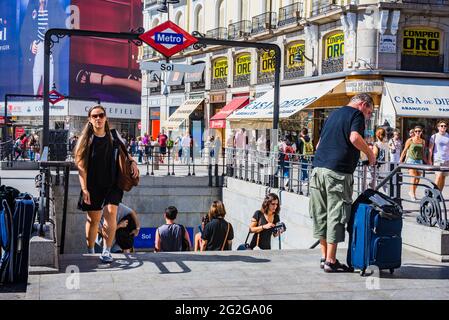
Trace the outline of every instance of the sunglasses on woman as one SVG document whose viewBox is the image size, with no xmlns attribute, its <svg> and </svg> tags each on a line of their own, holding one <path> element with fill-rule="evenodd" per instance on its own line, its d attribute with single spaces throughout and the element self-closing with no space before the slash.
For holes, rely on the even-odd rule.
<svg viewBox="0 0 449 320">
<path fill-rule="evenodd" d="M 416 133 L 421 133 L 423 131 L 419 130 L 415 130 Z"/>
<path fill-rule="evenodd" d="M 101 113 L 99 114 L 93 114 L 92 113 L 91 118 L 96 119 L 98 118 L 103 119 L 105 117 L 105 113 Z"/>
</svg>

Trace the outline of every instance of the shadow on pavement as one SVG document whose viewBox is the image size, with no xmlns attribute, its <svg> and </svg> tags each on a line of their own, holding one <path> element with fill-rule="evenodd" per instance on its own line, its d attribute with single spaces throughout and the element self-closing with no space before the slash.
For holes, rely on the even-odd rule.
<svg viewBox="0 0 449 320">
<path fill-rule="evenodd" d="M 127 270 L 139 268 L 145 263 L 154 263 L 159 269 L 161 274 L 172 273 L 186 273 L 191 272 L 191 269 L 184 263 L 188 261 L 203 262 L 219 262 L 223 263 L 230 262 L 261 263 L 266 263 L 272 261 L 265 258 L 258 258 L 242 255 L 219 255 L 201 254 L 163 253 L 147 254 L 124 254 L 124 258 L 115 258 L 113 263 L 109 264 L 100 263 L 98 256 L 77 256 L 77 259 L 69 259 L 61 261 L 60 268 L 60 272 L 65 272 L 66 268 L 76 266 L 80 272 L 101 272 L 102 270 L 113 271 Z M 168 270 L 164 263 L 177 263 L 182 271 L 174 272 Z"/>
<path fill-rule="evenodd" d="M 0 285 L 0 293 L 26 293 L 27 287 L 27 283 L 19 283 L 17 284 L 6 284 Z"/>
<path fill-rule="evenodd" d="M 386 270 L 382 272 L 382 278 L 401 279 L 431 280 L 433 279 L 437 280 L 444 279 L 449 279 L 449 266 L 441 266 L 421 264 L 405 264 L 395 271 L 392 275 Z"/>
</svg>

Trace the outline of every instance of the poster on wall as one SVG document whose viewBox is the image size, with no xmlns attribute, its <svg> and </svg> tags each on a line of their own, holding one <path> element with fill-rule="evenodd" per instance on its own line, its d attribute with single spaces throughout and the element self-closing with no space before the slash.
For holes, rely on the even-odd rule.
<svg viewBox="0 0 449 320">
<path fill-rule="evenodd" d="M 220 79 L 227 78 L 228 72 L 228 63 L 227 58 L 219 58 L 215 60 L 213 64 L 213 79 Z"/>
<path fill-rule="evenodd" d="M 344 34 L 343 32 L 339 32 L 334 34 L 327 37 L 325 41 L 325 57 L 326 59 L 337 58 L 344 56 Z"/>
<path fill-rule="evenodd" d="M 404 55 L 425 56 L 437 56 L 440 54 L 441 32 L 436 30 L 423 28 L 408 28 L 403 30 L 403 47 L 402 52 Z"/>
<path fill-rule="evenodd" d="M 41 95 L 43 91 L 44 51 L 44 40 L 45 32 L 51 28 L 71 28 L 71 19 L 70 0 L 9 0 L 0 2 L 0 73 L 3 75 L 0 80 L 0 98 L 7 94 L 18 94 Z M 57 90 L 64 94 L 68 94 L 69 38 L 62 38 L 59 43 L 52 48 L 50 59 L 50 90 L 55 85 Z"/>
<path fill-rule="evenodd" d="M 260 56 L 260 64 L 259 69 L 260 67 L 260 72 L 265 73 L 273 73 L 275 70 L 275 53 L 272 49 L 270 52 L 263 52 Z"/>
<path fill-rule="evenodd" d="M 379 44 L 379 52 L 384 53 L 396 53 L 396 35 L 380 35 Z"/>
<path fill-rule="evenodd" d="M 93 37 L 72 37 L 70 51 L 70 94 L 74 96 L 93 97 L 98 98 L 102 101 L 140 104 L 141 100 L 142 76 L 137 62 L 138 52 L 137 46 L 124 40 Z M 109 32 L 127 32 L 142 26 L 142 0 L 124 0 L 118 1 L 96 0 L 72 0 L 72 4 L 79 13 L 79 29 L 94 30 Z"/>
<path fill-rule="evenodd" d="M 244 54 L 236 57 L 235 62 L 235 75 L 238 76 L 243 76 L 251 74 L 251 56 L 248 52 L 248 54 Z"/>
<path fill-rule="evenodd" d="M 304 58 L 303 53 L 304 55 L 305 53 L 305 44 L 303 43 L 292 44 L 288 49 L 287 56 L 287 67 L 288 69 L 292 68 L 303 67 L 304 65 Z M 302 61 L 295 61 L 294 59 L 298 52 L 299 52 L 302 51 L 301 60 Z"/>
</svg>

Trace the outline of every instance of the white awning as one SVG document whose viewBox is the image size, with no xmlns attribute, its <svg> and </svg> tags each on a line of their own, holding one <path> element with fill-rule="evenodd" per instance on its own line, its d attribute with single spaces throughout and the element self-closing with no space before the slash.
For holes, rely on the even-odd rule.
<svg viewBox="0 0 449 320">
<path fill-rule="evenodd" d="M 194 112 L 203 101 L 205 99 L 188 99 L 171 115 L 167 121 L 163 122 L 162 127 L 168 130 L 177 130 L 184 122 L 186 127 L 189 125 L 189 121 L 188 121 L 190 114 Z"/>
<path fill-rule="evenodd" d="M 385 89 L 382 99 L 382 105 L 387 106 L 391 104 L 394 108 L 396 115 L 401 116 L 435 118 L 449 118 L 449 80 L 439 79 L 400 78 L 384 77 Z"/>
<path fill-rule="evenodd" d="M 280 87 L 280 109 L 279 118 L 281 119 L 290 117 L 308 106 L 319 99 L 333 89 L 343 81 L 342 79 L 326 81 L 289 86 Z M 273 117 L 274 88 L 261 97 L 255 100 L 245 107 L 235 112 L 230 116 L 227 119 L 231 121 L 241 121 L 243 122 L 256 119 L 270 121 Z"/>
</svg>

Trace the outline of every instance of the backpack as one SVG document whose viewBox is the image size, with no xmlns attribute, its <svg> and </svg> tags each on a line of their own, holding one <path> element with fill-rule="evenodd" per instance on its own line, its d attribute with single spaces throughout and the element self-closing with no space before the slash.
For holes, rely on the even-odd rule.
<svg viewBox="0 0 449 320">
<path fill-rule="evenodd" d="M 314 148 L 313 144 L 310 139 L 307 143 L 304 138 L 300 138 L 304 145 L 303 150 L 303 154 L 306 155 L 313 155 L 314 153 Z"/>
<path fill-rule="evenodd" d="M 174 144 L 174 141 L 170 139 L 166 142 L 168 143 L 166 144 L 168 148 L 172 148 Z"/>
<path fill-rule="evenodd" d="M 285 150 L 284 151 L 284 160 L 287 161 L 289 160 L 290 154 L 291 156 L 294 152 L 294 150 L 292 146 L 286 146 Z"/>
</svg>

